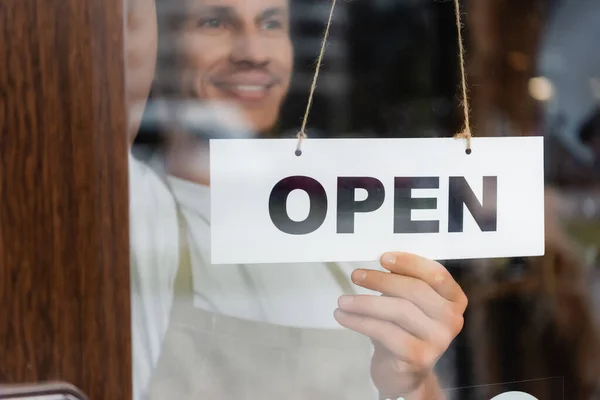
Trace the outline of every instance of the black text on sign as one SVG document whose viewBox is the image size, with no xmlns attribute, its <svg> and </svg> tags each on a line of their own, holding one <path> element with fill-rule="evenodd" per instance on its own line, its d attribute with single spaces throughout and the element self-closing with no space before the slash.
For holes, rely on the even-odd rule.
<svg viewBox="0 0 600 400">
<path fill-rule="evenodd" d="M 326 218 L 329 205 L 326 191 L 322 184 L 315 179 L 307 176 L 290 176 L 279 181 L 272 190 L 269 197 L 269 212 L 272 223 L 281 231 L 288 234 L 302 235 L 312 233 L 322 225 Z M 464 177 L 449 177 L 448 192 L 448 232 L 463 232 L 465 207 L 471 213 L 480 229 L 487 232 L 497 231 L 497 176 L 492 176 L 483 176 L 483 202 L 479 201 Z M 336 215 L 337 227 L 336 232 L 340 234 L 355 234 L 354 219 L 356 213 L 368 213 L 380 209 L 386 197 L 385 188 L 381 181 L 372 177 L 338 177 L 337 182 L 337 211 Z M 411 219 L 411 211 L 418 209 L 437 209 L 437 198 L 412 198 L 412 189 L 439 189 L 439 177 L 395 177 L 394 182 L 394 195 L 393 232 L 397 234 L 426 233 L 440 233 L 439 220 L 415 221 Z M 286 208 L 289 195 L 295 190 L 302 190 L 308 195 L 310 204 L 308 215 L 302 222 L 291 219 Z M 356 200 L 356 189 L 366 190 L 367 196 L 364 200 Z"/>
<path fill-rule="evenodd" d="M 544 196 L 543 141 L 541 137 L 477 138 L 472 140 L 472 154 L 465 155 L 464 141 L 451 139 L 310 139 L 303 143 L 303 156 L 294 156 L 295 141 L 290 139 L 227 139 L 211 141 L 211 251 L 213 263 L 274 263 L 372 261 L 387 251 L 405 251 L 440 260 L 542 255 L 544 251 Z"/>
</svg>

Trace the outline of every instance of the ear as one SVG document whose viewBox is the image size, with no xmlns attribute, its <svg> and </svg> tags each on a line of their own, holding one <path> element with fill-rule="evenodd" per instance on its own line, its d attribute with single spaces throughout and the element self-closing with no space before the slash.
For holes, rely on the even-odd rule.
<svg viewBox="0 0 600 400">
<path fill-rule="evenodd" d="M 157 52 L 157 26 L 155 0 L 126 0 L 127 4 L 127 14 L 126 19 L 127 27 L 126 44 L 126 77 L 128 116 L 128 141 L 132 144 L 138 132 L 146 103 L 154 77 Z"/>
</svg>

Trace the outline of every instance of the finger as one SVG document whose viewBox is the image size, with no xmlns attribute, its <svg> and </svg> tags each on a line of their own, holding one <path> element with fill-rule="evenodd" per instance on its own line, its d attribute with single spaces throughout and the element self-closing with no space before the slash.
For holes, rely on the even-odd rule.
<svg viewBox="0 0 600 400">
<path fill-rule="evenodd" d="M 384 321 L 361 315 L 348 313 L 340 309 L 336 309 L 334 315 L 336 319 L 342 326 L 367 336 L 373 340 L 378 342 L 397 358 L 419 369 L 428 369 L 432 367 L 439 357 L 439 353 L 422 341 L 405 331 L 397 325 L 388 321 Z"/>
<path fill-rule="evenodd" d="M 393 273 L 371 270 L 357 270 L 352 273 L 351 277 L 354 283 L 368 289 L 382 293 L 386 296 L 402 298 L 412 302 L 426 314 L 433 319 L 448 322 L 457 314 L 461 314 L 461 309 L 453 303 L 447 300 L 436 292 L 433 288 L 423 281 L 416 278 L 399 275 Z"/>
<path fill-rule="evenodd" d="M 413 303 L 405 299 L 393 297 L 387 297 L 367 295 L 359 295 L 355 296 L 341 296 L 338 300 L 338 305 L 343 311 L 395 323 L 403 329 L 417 338 L 427 342 L 440 340 L 437 336 L 443 330 L 443 325 L 437 323 L 427 315 Z"/>
<path fill-rule="evenodd" d="M 463 304 L 466 309 L 466 296 L 461 288 L 446 268 L 439 263 L 413 254 L 396 252 L 398 253 L 387 253 L 382 256 L 380 261 L 383 267 L 396 274 L 408 276 L 424 281 L 438 293 L 448 300 L 453 302 Z"/>
</svg>

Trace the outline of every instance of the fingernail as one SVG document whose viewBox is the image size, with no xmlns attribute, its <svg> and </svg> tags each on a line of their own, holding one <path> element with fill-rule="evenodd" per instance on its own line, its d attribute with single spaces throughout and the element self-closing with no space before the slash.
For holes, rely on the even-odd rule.
<svg viewBox="0 0 600 400">
<path fill-rule="evenodd" d="M 353 302 L 354 298 L 353 296 L 344 295 L 339 298 L 338 303 L 341 307 L 347 306 L 351 304 Z"/>
<path fill-rule="evenodd" d="M 394 265 L 396 261 L 396 257 L 394 254 L 390 253 L 387 253 L 382 256 L 382 263 L 389 266 L 393 266 Z"/>
<path fill-rule="evenodd" d="M 352 274 L 352 280 L 355 282 L 360 282 L 365 280 L 367 275 L 366 271 L 359 270 L 355 270 Z"/>
</svg>

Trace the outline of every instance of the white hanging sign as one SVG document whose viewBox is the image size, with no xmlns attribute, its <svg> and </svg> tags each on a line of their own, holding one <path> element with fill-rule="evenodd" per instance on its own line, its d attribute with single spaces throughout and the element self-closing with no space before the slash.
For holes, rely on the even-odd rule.
<svg viewBox="0 0 600 400">
<path fill-rule="evenodd" d="M 296 139 L 218 139 L 210 141 L 211 186 L 211 244 L 212 262 L 216 264 L 348 261 L 376 261 L 385 251 L 405 251 L 438 260 L 544 255 L 544 166 L 542 137 L 474 138 L 471 143 L 472 154 L 465 154 L 465 141 L 450 138 L 404 139 L 308 139 L 302 143 L 303 155 L 295 156 Z"/>
</svg>

